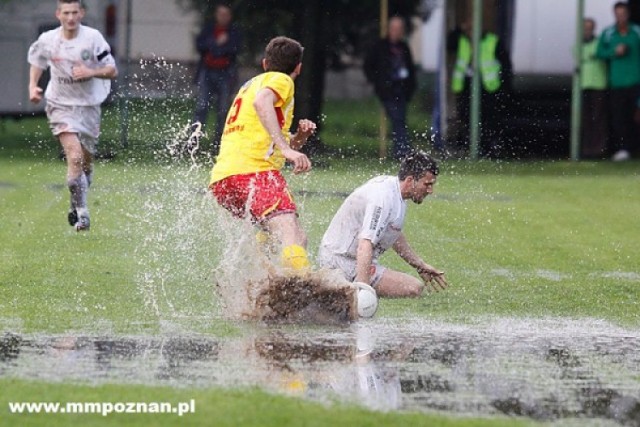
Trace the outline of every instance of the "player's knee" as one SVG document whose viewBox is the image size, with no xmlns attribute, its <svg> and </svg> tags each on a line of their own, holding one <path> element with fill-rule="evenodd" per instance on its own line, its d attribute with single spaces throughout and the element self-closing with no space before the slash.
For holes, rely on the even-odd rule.
<svg viewBox="0 0 640 427">
<path fill-rule="evenodd" d="M 81 149 L 65 149 L 65 155 L 68 166 L 72 168 L 82 170 L 84 162 L 84 157 L 83 153 Z"/>
<path fill-rule="evenodd" d="M 403 293 L 405 297 L 412 298 L 416 298 L 421 297 L 424 289 L 424 286 L 422 282 L 412 277 L 409 281 L 405 282 L 403 288 Z"/>
<path fill-rule="evenodd" d="M 421 296 L 424 288 L 421 284 L 417 285 L 413 284 L 407 288 L 406 291 L 406 297 L 413 298 L 417 298 Z"/>
</svg>

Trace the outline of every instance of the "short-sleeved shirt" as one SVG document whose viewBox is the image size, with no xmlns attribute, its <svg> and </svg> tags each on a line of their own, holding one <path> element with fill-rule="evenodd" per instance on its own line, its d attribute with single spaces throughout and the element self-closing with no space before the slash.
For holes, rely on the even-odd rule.
<svg viewBox="0 0 640 427">
<path fill-rule="evenodd" d="M 42 69 L 50 68 L 51 78 L 45 93 L 45 98 L 49 101 L 59 105 L 74 106 L 98 106 L 106 99 L 110 91 L 111 83 L 109 79 L 90 78 L 86 79 L 73 79 L 72 74 L 72 69 L 74 65 L 82 63 L 89 68 L 93 69 L 115 64 L 109 45 L 99 31 L 80 24 L 76 38 L 67 40 L 63 36 L 61 27 L 45 32 L 29 47 L 28 62 L 32 65 Z"/>
<path fill-rule="evenodd" d="M 360 238 L 372 241 L 374 250 L 373 257 L 377 258 L 395 243 L 401 234 L 406 212 L 406 203 L 401 197 L 399 177 L 389 176 L 380 176 L 370 180 L 350 194 L 345 200 L 333 218 L 321 241 L 320 252 L 326 255 L 331 254 L 355 259 Z"/>
<path fill-rule="evenodd" d="M 253 105 L 257 94 L 262 89 L 267 88 L 273 91 L 277 98 L 277 102 L 274 106 L 282 133 L 286 140 L 289 141 L 289 130 L 292 122 L 294 105 L 294 83 L 292 78 L 286 74 L 278 72 L 265 72 L 246 82 L 240 89 L 234 100 L 228 113 L 221 141 L 220 152 L 211 173 L 210 185 L 229 176 L 272 170 L 280 170 L 284 165 L 285 159 L 280 150 L 273 142 L 271 137 L 263 126 Z"/>
</svg>

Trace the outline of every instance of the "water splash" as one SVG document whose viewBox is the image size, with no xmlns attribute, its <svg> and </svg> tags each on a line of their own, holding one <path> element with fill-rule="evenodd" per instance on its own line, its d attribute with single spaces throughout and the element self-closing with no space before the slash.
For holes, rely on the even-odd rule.
<svg viewBox="0 0 640 427">
<path fill-rule="evenodd" d="M 177 135 L 170 141 L 166 145 L 168 154 L 171 158 L 178 159 L 188 156 L 191 162 L 191 166 L 190 171 L 194 169 L 200 168 L 202 164 L 197 157 L 200 150 L 200 141 L 205 135 L 202 129 L 202 123 L 198 121 L 185 125 Z"/>
</svg>

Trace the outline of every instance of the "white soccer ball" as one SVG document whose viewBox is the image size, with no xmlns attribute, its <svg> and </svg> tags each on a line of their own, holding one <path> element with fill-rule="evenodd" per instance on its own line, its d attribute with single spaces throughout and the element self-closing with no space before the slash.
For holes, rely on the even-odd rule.
<svg viewBox="0 0 640 427">
<path fill-rule="evenodd" d="M 360 282 L 354 282 L 354 285 L 358 288 L 357 295 L 357 311 L 359 316 L 363 318 L 369 318 L 373 317 L 377 310 L 378 306 L 378 300 L 376 292 L 372 287 L 364 283 Z"/>
</svg>

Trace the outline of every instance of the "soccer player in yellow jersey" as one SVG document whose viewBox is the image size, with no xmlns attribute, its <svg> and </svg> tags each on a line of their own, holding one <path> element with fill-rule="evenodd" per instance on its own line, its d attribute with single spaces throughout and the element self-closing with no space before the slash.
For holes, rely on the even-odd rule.
<svg viewBox="0 0 640 427">
<path fill-rule="evenodd" d="M 301 270 L 309 266 L 306 248 L 307 240 L 297 218 L 296 206 L 280 171 L 286 161 L 292 162 L 294 174 L 311 170 L 311 162 L 305 154 L 297 151 L 315 131 L 316 125 L 312 121 L 305 119 L 299 121 L 296 134 L 292 135 L 288 132 L 292 122 L 294 102 L 294 80 L 301 72 L 303 48 L 297 41 L 286 37 L 276 37 L 268 43 L 262 63 L 265 72 L 254 77 L 241 87 L 232 104 L 227 117 L 221 140 L 220 152 L 211 173 L 210 187 L 218 203 L 236 216 L 242 218 L 250 216 L 251 220 L 273 236 L 282 246 L 281 258 L 283 266 L 290 269 Z"/>
</svg>

